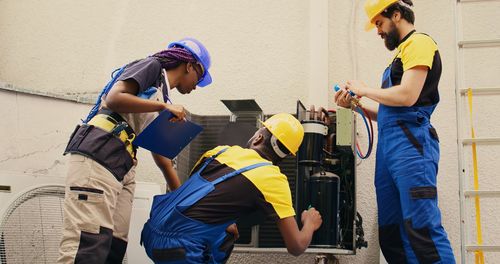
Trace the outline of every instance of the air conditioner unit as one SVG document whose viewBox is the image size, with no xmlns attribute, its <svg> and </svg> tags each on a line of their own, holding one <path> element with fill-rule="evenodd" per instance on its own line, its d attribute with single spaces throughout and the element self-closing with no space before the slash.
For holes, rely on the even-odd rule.
<svg viewBox="0 0 500 264">
<path fill-rule="evenodd" d="M 356 210 L 356 157 L 353 152 L 356 134 L 354 114 L 348 109 L 331 114 L 332 122 L 328 125 L 322 125 L 308 117 L 312 114 L 298 100 L 296 117 L 308 128 L 301 149 L 296 157 L 287 157 L 279 166 L 282 172 L 287 175 L 292 194 L 292 199 L 297 212 L 306 209 L 311 203 L 322 212 L 323 217 L 329 221 L 324 220 L 323 224 L 324 228 L 316 233 L 312 244 L 306 252 L 320 254 L 351 255 L 356 253 L 356 249 L 365 246 L 361 225 L 362 221 Z M 248 139 L 259 126 L 258 120 L 264 120 L 263 111 L 253 99 L 244 100 L 221 100 L 232 114 L 223 116 L 211 116 L 191 115 L 189 119 L 203 126 L 205 130 L 178 156 L 178 175 L 188 175 L 190 170 L 201 154 L 219 145 L 244 145 Z M 270 220 L 264 221 L 257 226 L 252 226 L 247 223 L 254 223 L 256 219 L 263 220 L 260 216 L 250 219 L 241 219 L 237 222 L 240 236 L 236 243 L 235 252 L 259 253 L 266 252 L 287 252 L 281 235 L 274 221 Z M 323 151 L 322 143 L 326 146 L 331 146 L 329 153 Z M 326 135 L 316 128 L 323 128 L 329 137 L 325 139 Z M 331 173 L 323 174 L 324 170 Z M 321 159 L 315 163 L 316 158 Z M 326 140 L 330 141 L 327 145 Z"/>
<path fill-rule="evenodd" d="M 20 173 L 21 172 L 1 171 L 0 174 L 0 201 L 2 201 L 0 204 L 0 216 L 4 215 L 5 210 L 10 206 L 11 202 L 23 193 L 38 186 L 51 184 L 56 185 L 63 185 L 65 181 L 65 177 L 52 177 L 40 175 Z"/>
<path fill-rule="evenodd" d="M 0 264 L 10 263 L 54 263 L 58 256 L 58 249 L 61 235 L 63 216 L 64 188 L 64 177 L 49 177 L 5 172 L 0 174 L 0 201 L 6 201 L 0 204 L 0 239 Z M 133 205 L 128 248 L 124 263 L 152 263 L 146 255 L 144 250 L 139 243 L 142 226 L 148 218 L 153 196 L 162 192 L 159 184 L 139 182 L 136 185 L 136 193 Z"/>
</svg>

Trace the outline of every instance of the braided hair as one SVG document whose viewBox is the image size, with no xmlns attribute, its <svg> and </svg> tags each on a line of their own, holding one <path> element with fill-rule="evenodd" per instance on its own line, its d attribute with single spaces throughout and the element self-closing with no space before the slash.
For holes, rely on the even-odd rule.
<svg viewBox="0 0 500 264">
<path fill-rule="evenodd" d="M 174 46 L 174 47 L 161 51 L 150 56 L 156 58 L 161 63 L 162 69 L 169 70 L 178 67 L 181 63 L 196 62 L 196 60 L 192 54 L 187 50 L 183 48 Z M 111 75 L 111 79 L 106 85 L 103 89 L 98 96 L 95 104 L 85 119 L 82 119 L 83 123 L 89 122 L 97 113 L 100 107 L 101 103 L 103 97 L 107 95 L 118 78 L 124 70 L 126 66 L 120 68 L 115 70 Z M 168 99 L 168 91 L 164 89 L 164 100 L 167 101 Z M 129 65 L 139 61 L 137 60 L 127 64 Z"/>
<path fill-rule="evenodd" d="M 175 68 L 181 64 L 181 63 L 196 62 L 195 57 L 187 50 L 183 48 L 174 46 L 174 47 L 158 52 L 150 56 L 158 59 L 163 69 L 168 70 Z"/>
</svg>

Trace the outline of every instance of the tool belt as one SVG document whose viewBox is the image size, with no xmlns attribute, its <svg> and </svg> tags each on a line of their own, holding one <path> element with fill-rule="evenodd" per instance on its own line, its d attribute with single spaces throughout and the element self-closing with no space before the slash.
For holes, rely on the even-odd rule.
<svg viewBox="0 0 500 264">
<path fill-rule="evenodd" d="M 77 153 L 91 158 L 102 165 L 112 173 L 118 181 L 122 181 L 124 177 L 133 166 L 136 152 L 136 148 L 132 143 L 135 138 L 135 134 L 132 128 L 126 122 L 123 118 L 116 113 L 106 109 L 102 109 L 86 124 L 78 125 L 72 134 L 65 150 L 64 155 L 68 153 Z"/>
<path fill-rule="evenodd" d="M 136 150 L 132 143 L 136 136 L 133 130 L 123 118 L 118 114 L 107 109 L 101 109 L 87 124 L 100 128 L 116 136 L 125 144 L 127 152 L 131 155 L 132 158 L 135 158 L 135 154 Z"/>
</svg>

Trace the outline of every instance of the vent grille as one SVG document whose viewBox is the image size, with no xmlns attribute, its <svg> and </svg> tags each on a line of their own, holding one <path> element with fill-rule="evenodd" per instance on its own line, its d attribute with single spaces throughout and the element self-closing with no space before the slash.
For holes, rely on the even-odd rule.
<svg viewBox="0 0 500 264">
<path fill-rule="evenodd" d="M 7 210 L 0 224 L 0 263 L 55 263 L 58 257 L 58 249 L 61 237 L 61 231 L 63 215 L 64 191 L 64 186 L 45 186 L 28 191 L 23 194 L 12 203 Z"/>
</svg>

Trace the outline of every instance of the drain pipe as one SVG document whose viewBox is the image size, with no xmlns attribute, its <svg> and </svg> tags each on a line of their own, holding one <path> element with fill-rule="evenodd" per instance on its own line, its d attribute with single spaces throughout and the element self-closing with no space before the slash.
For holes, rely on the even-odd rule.
<svg viewBox="0 0 500 264">
<path fill-rule="evenodd" d="M 328 106 L 328 88 L 329 78 L 328 69 L 329 47 L 328 15 L 329 7 L 329 0 L 314 0 L 309 2 L 309 18 L 309 68 L 308 99 L 306 105 L 313 105 Z"/>
</svg>

